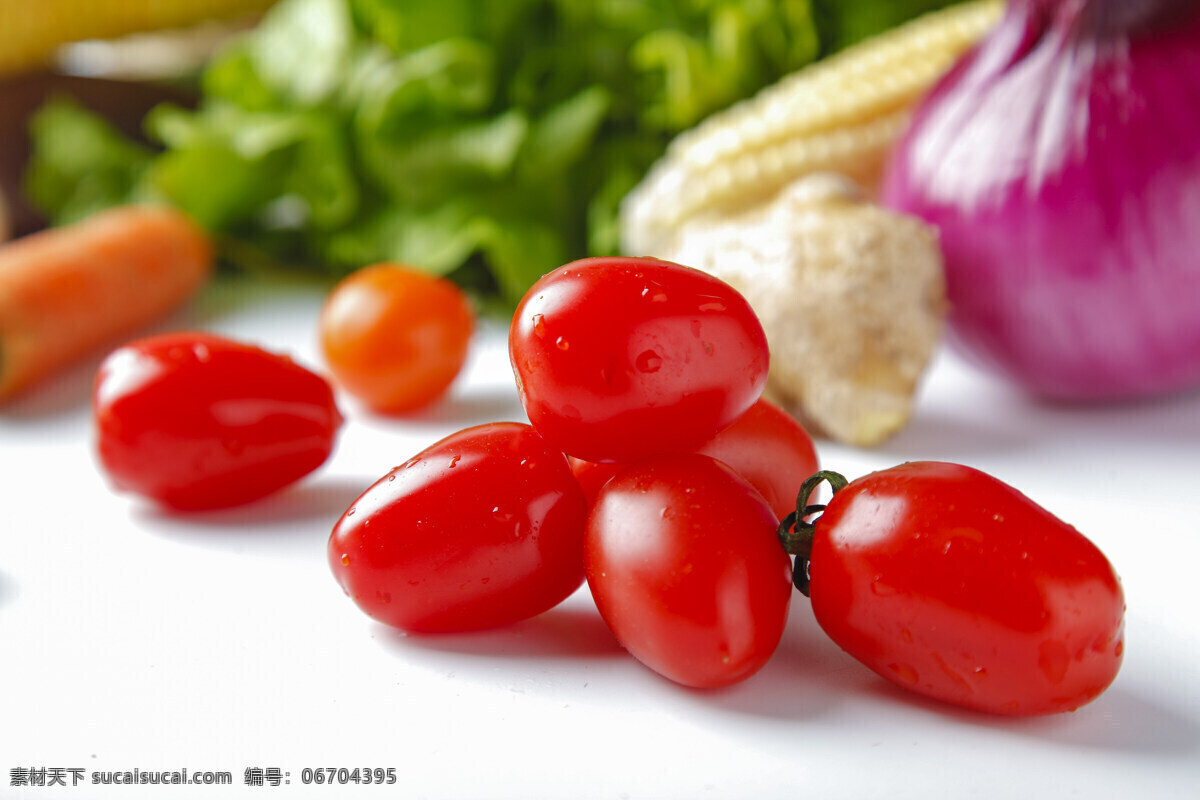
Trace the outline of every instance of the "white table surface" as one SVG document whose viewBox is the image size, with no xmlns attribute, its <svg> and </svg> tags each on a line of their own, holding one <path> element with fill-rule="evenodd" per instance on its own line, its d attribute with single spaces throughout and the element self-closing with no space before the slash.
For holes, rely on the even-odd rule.
<svg viewBox="0 0 1200 800">
<path fill-rule="evenodd" d="M 1121 573 L 1128 601 L 1126 657 L 1122 672 L 1105 696 L 1071 715 L 1009 720 L 966 712 L 901 693 L 859 665 L 823 636 L 798 593 L 783 644 L 765 671 L 737 687 L 713 692 L 686 691 L 654 675 L 620 650 L 602 624 L 585 588 L 539 618 L 496 632 L 429 638 L 407 637 L 367 618 L 340 592 L 325 563 L 325 541 L 336 518 L 370 482 L 441 436 L 471 424 L 522 417 L 507 360 L 502 322 L 483 326 L 463 376 L 439 406 L 403 420 L 372 416 L 342 397 L 347 422 L 332 460 L 301 483 L 260 503 L 221 512 L 172 516 L 110 489 L 94 462 L 87 396 L 96 358 L 0 410 L 0 499 L 0 797 L 155 798 L 195 797 L 602 798 L 1200 798 L 1200 529 L 1200 393 L 1117 407 L 1046 407 L 942 352 L 927 377 L 910 427 L 881 448 L 862 450 L 817 440 L 822 465 L 852 477 L 907 460 L 930 458 L 970 463 L 1012 483 L 1093 538 Z M 309 289 L 220 284 L 163 327 L 202 327 L 254 341 L 320 370 L 314 331 L 321 293 Z M 92 786 L 93 773 L 184 770 L 230 772 L 233 786 Z M 304 786 L 305 768 L 395 768 L 396 785 Z M 28 788 L 12 786 L 13 769 L 81 769 L 79 786 Z M 247 786 L 246 769 L 279 770 L 280 785 Z"/>
</svg>

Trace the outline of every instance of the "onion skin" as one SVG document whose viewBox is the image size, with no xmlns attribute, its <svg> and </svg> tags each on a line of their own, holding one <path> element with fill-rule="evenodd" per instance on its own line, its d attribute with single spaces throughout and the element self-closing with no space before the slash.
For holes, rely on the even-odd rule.
<svg viewBox="0 0 1200 800">
<path fill-rule="evenodd" d="M 1178 0 L 1150 0 L 1130 9 L 1123 0 L 1011 0 L 1000 24 L 929 93 L 892 156 L 880 191 L 884 205 L 921 217 L 938 228 L 946 265 L 951 339 L 967 353 L 1040 395 L 1072 401 L 1097 401 L 1159 394 L 1200 384 L 1200 4 Z"/>
</svg>

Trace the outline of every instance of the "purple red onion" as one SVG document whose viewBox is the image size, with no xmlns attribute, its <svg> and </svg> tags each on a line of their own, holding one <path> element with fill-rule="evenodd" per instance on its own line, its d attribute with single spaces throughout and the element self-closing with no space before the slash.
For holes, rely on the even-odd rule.
<svg viewBox="0 0 1200 800">
<path fill-rule="evenodd" d="M 1200 2 L 1185 0 L 1010 0 L 1000 23 L 926 97 L 893 155 L 881 192 L 884 204 L 926 219 L 939 229 L 946 265 L 952 339 L 969 353 L 1040 395 L 1073 400 L 1100 400 L 1156 394 L 1200 384 Z"/>
</svg>

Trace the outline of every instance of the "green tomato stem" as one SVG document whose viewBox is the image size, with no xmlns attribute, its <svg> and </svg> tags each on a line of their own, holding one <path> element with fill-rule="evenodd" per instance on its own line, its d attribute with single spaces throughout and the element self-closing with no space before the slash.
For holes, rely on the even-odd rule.
<svg viewBox="0 0 1200 800">
<path fill-rule="evenodd" d="M 825 509 L 825 504 L 809 504 L 809 498 L 822 482 L 828 482 L 834 495 L 849 484 L 845 476 L 833 471 L 821 470 L 804 481 L 797 496 L 796 510 L 788 514 L 780 523 L 777 532 L 780 541 L 786 552 L 796 557 L 793 569 L 793 584 L 803 594 L 809 597 L 809 563 L 815 531 L 815 522 L 809 518 Z"/>
</svg>

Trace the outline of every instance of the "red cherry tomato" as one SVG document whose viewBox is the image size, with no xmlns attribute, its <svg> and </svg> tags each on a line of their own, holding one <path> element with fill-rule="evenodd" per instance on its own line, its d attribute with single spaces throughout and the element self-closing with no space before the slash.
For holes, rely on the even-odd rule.
<svg viewBox="0 0 1200 800">
<path fill-rule="evenodd" d="M 760 398 L 743 416 L 696 451 L 725 462 L 762 494 L 780 520 L 795 509 L 796 495 L 804 481 L 818 469 L 818 460 L 812 440 L 801 424 L 780 408 L 764 398 Z M 592 501 L 604 483 L 623 468 L 621 464 L 593 462 L 572 458 L 571 465 L 587 497 Z"/>
<path fill-rule="evenodd" d="M 769 355 L 763 328 L 745 299 L 727 284 L 701 271 L 654 259 L 607 257 L 579 260 L 548 274 L 534 284 L 518 306 L 510 327 L 509 349 L 522 404 L 533 426 L 566 454 L 592 461 L 629 462 L 654 455 L 691 451 L 732 423 L 757 400 L 765 385 Z"/>
<path fill-rule="evenodd" d="M 558 604 L 583 584 L 582 543 L 587 505 L 563 455 L 546 444 L 530 426 L 517 423 L 490 423 L 463 430 L 435 443 L 367 489 L 336 523 L 328 543 L 328 561 L 339 584 L 363 611 L 379 621 L 410 632 L 453 632 L 497 627 L 529 618 Z"/>
<path fill-rule="evenodd" d="M 1073 710 L 1097 697 L 1115 679 L 1122 661 L 1124 602 L 1120 581 L 1108 561 L 1091 541 L 1013 488 L 979 470 L 946 462 L 914 462 L 870 474 L 837 491 L 814 524 L 809 570 L 812 607 L 820 626 L 848 653 L 897 685 L 941 700 L 997 714 L 1034 715 Z"/>
<path fill-rule="evenodd" d="M 474 313 L 466 294 L 449 280 L 395 264 L 379 264 L 356 271 L 341 281 L 327 297 L 319 319 L 319 334 L 325 360 L 337 383 L 372 409 L 385 413 L 406 412 L 429 404 L 443 396 L 460 372 L 466 360 L 474 324 Z"/>
<path fill-rule="evenodd" d="M 726 465 L 702 454 L 687 454 L 640 462 L 622 470 L 601 488 L 588 519 L 584 553 L 587 580 L 600 613 L 620 643 L 647 667 L 680 684 L 700 688 L 720 687 L 742 681 L 759 671 L 776 650 L 786 624 L 791 592 L 791 562 L 777 538 L 777 518 L 756 490 Z"/>
<path fill-rule="evenodd" d="M 186 332 L 160 335 L 131 342 L 110 354 L 100 367 L 92 397 L 99 461 L 117 489 L 133 492 L 179 510 L 225 507 L 259 499 L 307 475 L 328 460 L 342 421 L 330 386 L 324 379 L 287 358 L 244 343 L 206 333 Z"/>
</svg>

